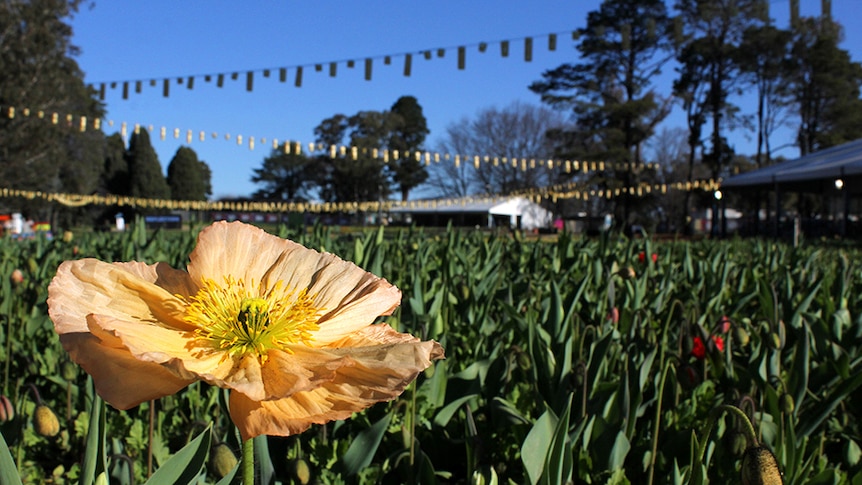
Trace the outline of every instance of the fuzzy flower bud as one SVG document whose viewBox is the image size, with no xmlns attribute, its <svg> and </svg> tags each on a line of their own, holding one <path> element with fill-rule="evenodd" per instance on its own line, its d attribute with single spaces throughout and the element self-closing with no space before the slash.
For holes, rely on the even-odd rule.
<svg viewBox="0 0 862 485">
<path fill-rule="evenodd" d="M 33 420 L 35 431 L 40 435 L 46 437 L 54 437 L 59 433 L 60 427 L 58 419 L 54 412 L 48 407 L 47 405 L 41 404 L 36 407 L 33 416 Z"/>
<path fill-rule="evenodd" d="M 743 485 L 783 485 L 783 478 L 779 469 L 776 458 L 770 450 L 762 446 L 752 446 L 746 450 L 742 460 L 741 475 L 741 481 Z"/>
<path fill-rule="evenodd" d="M 17 286 L 24 282 L 24 276 L 23 272 L 19 269 L 15 268 L 12 272 L 10 276 L 10 279 L 13 284 Z"/>
<path fill-rule="evenodd" d="M 11 402 L 8 397 L 4 395 L 0 395 L 0 423 L 11 421 L 15 415 L 14 408 Z"/>
<path fill-rule="evenodd" d="M 216 477 L 221 478 L 225 476 L 237 465 L 238 461 L 236 456 L 229 446 L 223 443 L 220 443 L 214 447 L 211 454 L 210 466 L 213 473 Z"/>
</svg>

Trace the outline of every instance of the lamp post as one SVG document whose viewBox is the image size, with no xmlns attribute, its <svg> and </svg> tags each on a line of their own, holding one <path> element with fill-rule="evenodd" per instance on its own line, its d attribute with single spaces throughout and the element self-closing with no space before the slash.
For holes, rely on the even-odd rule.
<svg viewBox="0 0 862 485">
<path fill-rule="evenodd" d="M 720 214 L 713 219 L 717 221 L 720 216 L 720 235 L 723 239 L 726 235 L 726 203 L 721 190 L 715 190 L 714 194 L 714 198 L 716 202 L 716 206 L 720 206 Z"/>
</svg>

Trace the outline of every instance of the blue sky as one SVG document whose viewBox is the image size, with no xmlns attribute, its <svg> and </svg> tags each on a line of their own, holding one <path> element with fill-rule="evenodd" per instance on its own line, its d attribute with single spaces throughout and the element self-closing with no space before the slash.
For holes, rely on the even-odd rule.
<svg viewBox="0 0 862 485">
<path fill-rule="evenodd" d="M 190 146 L 212 167 L 214 197 L 248 195 L 256 189 L 249 178 L 270 150 L 272 138 L 312 142 L 314 127 L 333 114 L 388 109 L 401 95 L 415 95 L 423 109 L 431 131 L 427 144 L 431 148 L 449 124 L 492 106 L 503 107 L 515 101 L 538 103 L 538 97 L 526 88 L 545 71 L 566 62 L 577 62 L 575 46 L 567 35 L 559 35 L 554 53 L 547 49 L 547 34 L 569 32 L 583 26 L 587 13 L 597 8 L 600 0 L 499 0 L 443 1 L 321 0 L 316 2 L 197 0 L 142 2 L 97 1 L 92 8 L 85 8 L 73 18 L 74 42 L 83 52 L 77 59 L 89 83 L 196 76 L 193 91 L 172 81 L 170 97 L 163 98 L 161 83 L 123 100 L 120 88 L 106 91 L 107 118 L 116 124 L 105 132 L 119 131 L 119 123 L 154 125 L 153 143 L 164 169 L 190 129 L 196 134 Z M 862 0 L 832 0 L 833 16 L 847 27 L 843 45 L 857 62 L 862 59 L 862 34 L 848 23 L 862 14 Z M 253 92 L 246 92 L 245 73 L 250 70 L 289 67 L 287 83 L 279 83 L 277 70 L 268 79 L 256 72 Z M 770 12 L 779 25 L 787 24 L 789 0 L 772 1 Z M 227 78 L 222 89 L 204 81 L 203 74 L 239 72 L 237 81 Z M 375 58 L 371 81 L 364 80 L 364 58 L 393 54 L 391 66 Z M 802 15 L 819 15 L 821 0 L 801 0 Z M 731 139 L 739 152 L 752 152 L 751 142 L 740 133 Z M 532 62 L 524 62 L 524 38 L 533 36 Z M 667 94 L 673 76 L 672 67 L 667 67 L 659 90 Z M 466 46 L 466 69 L 457 69 L 457 46 Z M 411 77 L 403 76 L 404 53 L 413 53 Z M 499 40 L 511 39 L 509 58 L 501 58 Z M 304 65 L 302 87 L 294 87 L 295 66 Z M 666 121 L 664 126 L 681 126 L 685 123 L 677 112 Z M 338 61 L 336 78 L 329 77 L 328 63 Z M 431 61 L 418 53 L 428 49 L 435 50 Z M 247 141 L 252 135 L 257 141 L 255 150 L 250 150 Z M 161 126 L 168 130 L 165 142 L 158 137 Z M 476 44 L 488 42 L 487 52 L 480 53 Z M 208 133 L 203 143 L 196 138 L 199 130 Z M 443 58 L 436 57 L 437 48 L 447 48 Z M 787 143 L 789 139 L 773 140 L 773 147 Z M 179 140 L 172 137 L 175 127 L 183 133 Z M 235 135 L 243 135 L 243 146 L 236 145 Z M 356 68 L 347 68 L 347 60 L 356 60 Z M 322 73 L 310 66 L 323 62 Z M 795 156 L 793 149 L 780 154 Z"/>
</svg>

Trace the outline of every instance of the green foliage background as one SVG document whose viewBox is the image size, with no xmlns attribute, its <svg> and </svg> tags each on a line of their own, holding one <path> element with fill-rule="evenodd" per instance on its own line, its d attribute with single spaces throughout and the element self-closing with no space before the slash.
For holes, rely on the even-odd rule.
<svg viewBox="0 0 862 485">
<path fill-rule="evenodd" d="M 344 232 L 318 227 L 300 231 L 279 227 L 270 231 L 318 249 L 332 252 L 394 282 L 403 292 L 402 306 L 386 321 L 401 331 L 442 342 L 447 358 L 435 364 L 397 400 L 378 405 L 348 420 L 315 427 L 297 437 L 256 439 L 259 483 L 299 483 L 304 465 L 317 483 L 737 483 L 741 442 L 737 418 L 719 415 L 709 435 L 710 412 L 722 404 L 737 405 L 751 416 L 760 438 L 777 456 L 787 483 L 861 483 L 859 410 L 862 406 L 862 304 L 860 250 L 852 245 L 810 243 L 797 248 L 770 241 L 653 242 L 648 240 L 558 238 L 536 241 L 520 235 L 449 229 L 441 232 L 409 229 Z M 65 240 L 1 241 L 0 361 L 3 366 L 2 392 L 15 405 L 15 418 L 0 425 L 9 453 L 0 448 L 0 464 L 12 460 L 23 483 L 93 483 L 102 465 L 111 483 L 144 482 L 150 454 L 160 482 L 217 482 L 209 448 L 221 443 L 238 454 L 240 443 L 227 415 L 225 392 L 198 382 L 175 395 L 123 412 L 99 404 L 88 377 L 68 361 L 55 336 L 45 303 L 47 286 L 61 260 L 90 256 L 109 261 L 165 261 L 184 268 L 197 231 L 148 233 L 138 226 L 123 234 L 81 234 Z M 35 433 L 31 416 L 36 404 L 34 389 L 59 418 L 61 433 L 49 439 Z M 690 353 L 695 335 L 706 342 L 707 358 L 699 360 Z M 0 483 L 13 483 L 9 466 L 3 466 Z M 17 285 L 9 277 L 17 267 L 25 279 Z M 706 440 L 702 464 L 693 451 Z M 722 336 L 721 351 L 709 337 Z"/>
</svg>

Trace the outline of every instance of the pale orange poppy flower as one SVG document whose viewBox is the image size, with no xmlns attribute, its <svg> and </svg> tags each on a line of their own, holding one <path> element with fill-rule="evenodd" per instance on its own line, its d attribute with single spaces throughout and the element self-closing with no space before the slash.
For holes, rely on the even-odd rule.
<svg viewBox="0 0 862 485">
<path fill-rule="evenodd" d="M 375 321 L 378 316 L 391 314 L 400 303 L 401 293 L 395 286 L 332 254 L 318 252 L 246 224 L 218 222 L 201 231 L 186 272 L 162 263 L 108 263 L 93 259 L 63 262 L 49 287 L 48 310 L 64 349 L 93 377 L 98 394 L 117 409 L 128 409 L 146 401 L 169 395 L 198 380 L 231 390 L 229 404 L 231 417 L 245 439 L 261 435 L 290 435 L 302 432 L 312 424 L 342 419 L 375 403 L 393 399 L 434 360 L 444 357 L 438 342 L 421 340 Z"/>
</svg>

